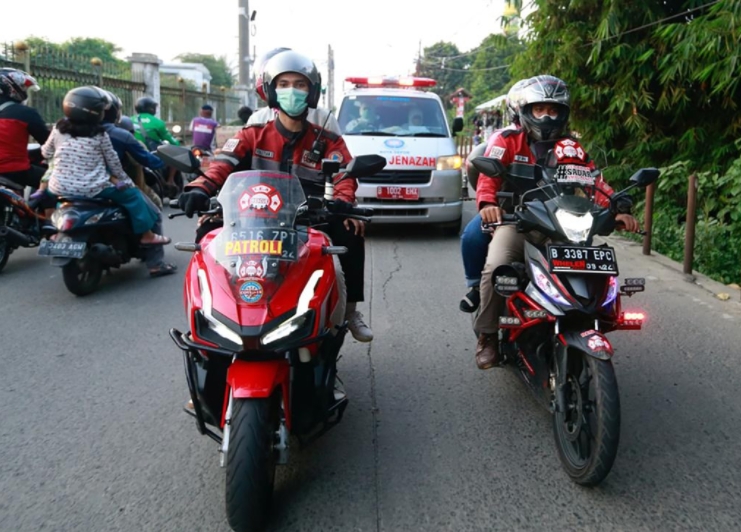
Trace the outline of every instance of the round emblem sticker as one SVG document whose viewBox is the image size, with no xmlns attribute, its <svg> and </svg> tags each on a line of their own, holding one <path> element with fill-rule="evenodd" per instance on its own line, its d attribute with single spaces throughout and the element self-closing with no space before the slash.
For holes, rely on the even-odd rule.
<svg viewBox="0 0 741 532">
<path fill-rule="evenodd" d="M 247 303 L 256 303 L 262 298 L 263 294 L 263 289 L 260 283 L 253 281 L 249 281 L 242 284 L 239 290 L 240 295 L 241 299 Z"/>
</svg>

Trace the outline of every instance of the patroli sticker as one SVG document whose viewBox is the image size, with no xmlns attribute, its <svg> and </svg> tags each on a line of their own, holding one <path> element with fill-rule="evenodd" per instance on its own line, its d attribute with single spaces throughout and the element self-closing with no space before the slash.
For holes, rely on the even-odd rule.
<svg viewBox="0 0 741 532">
<path fill-rule="evenodd" d="M 505 149 L 504 147 L 494 146 L 491 150 L 489 154 L 489 157 L 495 158 L 501 160 L 505 153 Z"/>
<path fill-rule="evenodd" d="M 264 184 L 257 184 L 250 187 L 245 191 L 241 195 L 238 202 L 240 211 L 244 212 L 249 210 L 262 211 L 269 213 L 275 214 L 280 210 L 283 205 L 283 201 L 279 192 L 271 186 Z"/>
<path fill-rule="evenodd" d="M 226 242 L 224 252 L 226 256 L 243 255 L 262 255 L 281 256 L 283 251 L 283 242 L 279 240 L 234 240 Z"/>
<path fill-rule="evenodd" d="M 588 167 L 582 165 L 568 164 L 562 164 L 558 166 L 555 177 L 559 183 L 571 183 L 588 186 L 592 186 L 595 182 L 595 178 Z"/>
<path fill-rule="evenodd" d="M 222 151 L 227 152 L 232 152 L 236 149 L 240 142 L 240 140 L 235 138 L 232 138 L 227 141 L 222 147 Z"/>
<path fill-rule="evenodd" d="M 249 281 L 244 283 L 240 287 L 239 292 L 241 299 L 247 303 L 253 304 L 261 300 L 263 296 L 263 288 L 261 284 L 255 281 Z"/>
</svg>

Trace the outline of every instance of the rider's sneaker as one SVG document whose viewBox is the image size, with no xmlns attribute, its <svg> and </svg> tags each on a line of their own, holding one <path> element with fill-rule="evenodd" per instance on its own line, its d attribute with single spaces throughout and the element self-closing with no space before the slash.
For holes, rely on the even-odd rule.
<svg viewBox="0 0 741 532">
<path fill-rule="evenodd" d="M 348 328 L 355 339 L 360 342 L 369 342 L 373 340 L 373 333 L 369 326 L 363 321 L 363 315 L 357 311 L 353 311 L 347 316 Z"/>
<path fill-rule="evenodd" d="M 475 312 L 478 308 L 480 304 L 480 291 L 479 286 L 473 286 L 465 296 L 460 300 L 459 307 L 460 310 L 467 313 L 471 313 Z"/>
</svg>

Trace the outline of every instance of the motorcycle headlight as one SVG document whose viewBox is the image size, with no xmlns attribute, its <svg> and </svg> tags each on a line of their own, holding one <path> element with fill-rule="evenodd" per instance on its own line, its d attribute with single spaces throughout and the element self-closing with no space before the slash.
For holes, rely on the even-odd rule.
<svg viewBox="0 0 741 532">
<path fill-rule="evenodd" d="M 308 328 L 313 326 L 313 320 L 314 312 L 309 307 L 310 301 L 314 297 L 315 289 L 324 272 L 323 270 L 316 270 L 312 274 L 309 280 L 303 290 L 299 298 L 295 315 L 282 323 L 276 328 L 262 336 L 261 343 L 266 346 L 279 340 L 287 338 L 298 331 L 303 335 L 309 332 Z"/>
<path fill-rule="evenodd" d="M 447 156 L 438 157 L 436 165 L 436 171 L 452 170 L 456 170 L 461 168 L 462 164 L 462 157 L 459 155 L 453 155 Z"/>
<path fill-rule="evenodd" d="M 239 346 L 243 345 L 241 336 L 227 327 L 212 315 L 212 297 L 205 272 L 200 268 L 197 273 L 199 284 L 200 294 L 202 302 L 201 314 L 206 320 L 209 329 L 223 338 L 232 342 Z"/>
<path fill-rule="evenodd" d="M 577 215 L 567 211 L 560 209 L 555 212 L 556 218 L 569 241 L 576 243 L 580 243 L 586 241 L 593 224 L 593 218 L 592 214 L 588 212 L 581 215 Z"/>
<path fill-rule="evenodd" d="M 533 278 L 533 280 L 540 290 L 551 300 L 565 307 L 572 307 L 571 303 L 562 295 L 543 270 L 532 261 L 530 261 L 530 266 Z"/>
<path fill-rule="evenodd" d="M 611 276 L 609 280 L 608 290 L 604 301 L 602 304 L 603 307 L 607 307 L 614 302 L 617 296 L 618 292 L 618 284 L 617 277 Z"/>
</svg>

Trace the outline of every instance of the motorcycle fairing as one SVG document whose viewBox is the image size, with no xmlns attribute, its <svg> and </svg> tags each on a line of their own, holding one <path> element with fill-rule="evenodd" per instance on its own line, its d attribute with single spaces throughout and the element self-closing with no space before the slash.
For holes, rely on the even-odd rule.
<svg viewBox="0 0 741 532">
<path fill-rule="evenodd" d="M 236 360 L 228 367 L 226 380 L 227 384 L 224 405 L 227 405 L 229 390 L 231 390 L 233 397 L 237 399 L 252 398 L 269 398 L 274 392 L 276 387 L 280 386 L 284 405 L 290 404 L 290 367 L 286 359 L 270 361 L 250 361 Z M 292 425 L 291 408 L 285 408 L 284 413 L 287 427 L 290 431 Z M 222 414 L 221 429 L 224 425 L 224 419 Z"/>
<path fill-rule="evenodd" d="M 603 333 L 592 329 L 583 331 L 570 331 L 559 334 L 559 340 L 565 347 L 577 349 L 587 355 L 602 360 L 608 360 L 613 356 L 614 352 L 613 348 L 610 342 Z"/>
</svg>

